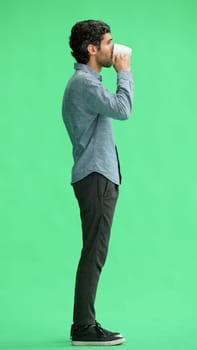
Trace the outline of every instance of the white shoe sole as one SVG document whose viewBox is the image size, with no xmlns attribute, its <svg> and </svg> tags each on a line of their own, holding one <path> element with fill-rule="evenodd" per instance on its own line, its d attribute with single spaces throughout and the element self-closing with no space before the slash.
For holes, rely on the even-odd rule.
<svg viewBox="0 0 197 350">
<path fill-rule="evenodd" d="M 74 341 L 73 339 L 72 344 L 72 345 L 77 346 L 109 346 L 118 345 L 124 343 L 126 340 L 123 338 L 119 338 L 109 341 Z"/>
</svg>

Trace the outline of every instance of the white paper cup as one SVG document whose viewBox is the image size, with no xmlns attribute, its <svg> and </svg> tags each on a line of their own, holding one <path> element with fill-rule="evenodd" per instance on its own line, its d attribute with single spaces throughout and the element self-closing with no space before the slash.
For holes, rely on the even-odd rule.
<svg viewBox="0 0 197 350">
<path fill-rule="evenodd" d="M 113 56 L 120 55 L 126 55 L 131 56 L 132 54 L 132 49 L 124 45 L 118 44 L 114 44 L 113 51 Z"/>
</svg>

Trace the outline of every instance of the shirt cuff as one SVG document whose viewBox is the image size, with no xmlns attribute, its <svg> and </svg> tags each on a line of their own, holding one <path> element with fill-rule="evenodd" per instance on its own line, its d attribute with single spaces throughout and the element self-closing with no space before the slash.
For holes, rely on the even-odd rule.
<svg viewBox="0 0 197 350">
<path fill-rule="evenodd" d="M 133 77 L 132 73 L 128 71 L 121 70 L 117 72 L 117 76 L 119 80 L 121 78 L 127 80 L 132 80 L 133 78 Z"/>
</svg>

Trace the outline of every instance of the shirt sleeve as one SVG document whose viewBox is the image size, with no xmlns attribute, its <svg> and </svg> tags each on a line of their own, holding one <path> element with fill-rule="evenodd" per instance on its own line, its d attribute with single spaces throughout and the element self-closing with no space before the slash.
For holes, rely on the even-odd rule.
<svg viewBox="0 0 197 350">
<path fill-rule="evenodd" d="M 100 80 L 96 80 L 86 79 L 84 81 L 85 86 L 84 87 L 85 91 L 84 96 L 85 102 L 89 108 L 93 110 L 97 113 L 114 119 L 124 120 L 129 118 L 132 109 L 133 93 L 133 77 L 131 73 L 126 71 L 119 71 L 117 74 L 117 89 L 115 94 L 110 93 L 106 88 L 104 88 Z"/>
</svg>

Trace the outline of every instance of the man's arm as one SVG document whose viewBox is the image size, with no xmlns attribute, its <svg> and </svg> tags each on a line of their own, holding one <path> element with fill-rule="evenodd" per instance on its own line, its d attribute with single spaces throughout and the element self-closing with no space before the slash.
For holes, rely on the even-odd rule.
<svg viewBox="0 0 197 350">
<path fill-rule="evenodd" d="M 94 110 L 97 113 L 115 119 L 124 120 L 129 118 L 132 109 L 133 91 L 133 80 L 132 75 L 130 72 L 130 58 L 127 56 L 116 56 L 114 59 L 113 66 L 117 73 L 117 87 L 116 94 L 112 94 L 106 89 L 105 89 L 100 81 L 96 81 L 86 80 L 85 85 L 86 92 L 84 97 L 86 98 L 86 102 L 90 108 Z"/>
</svg>

